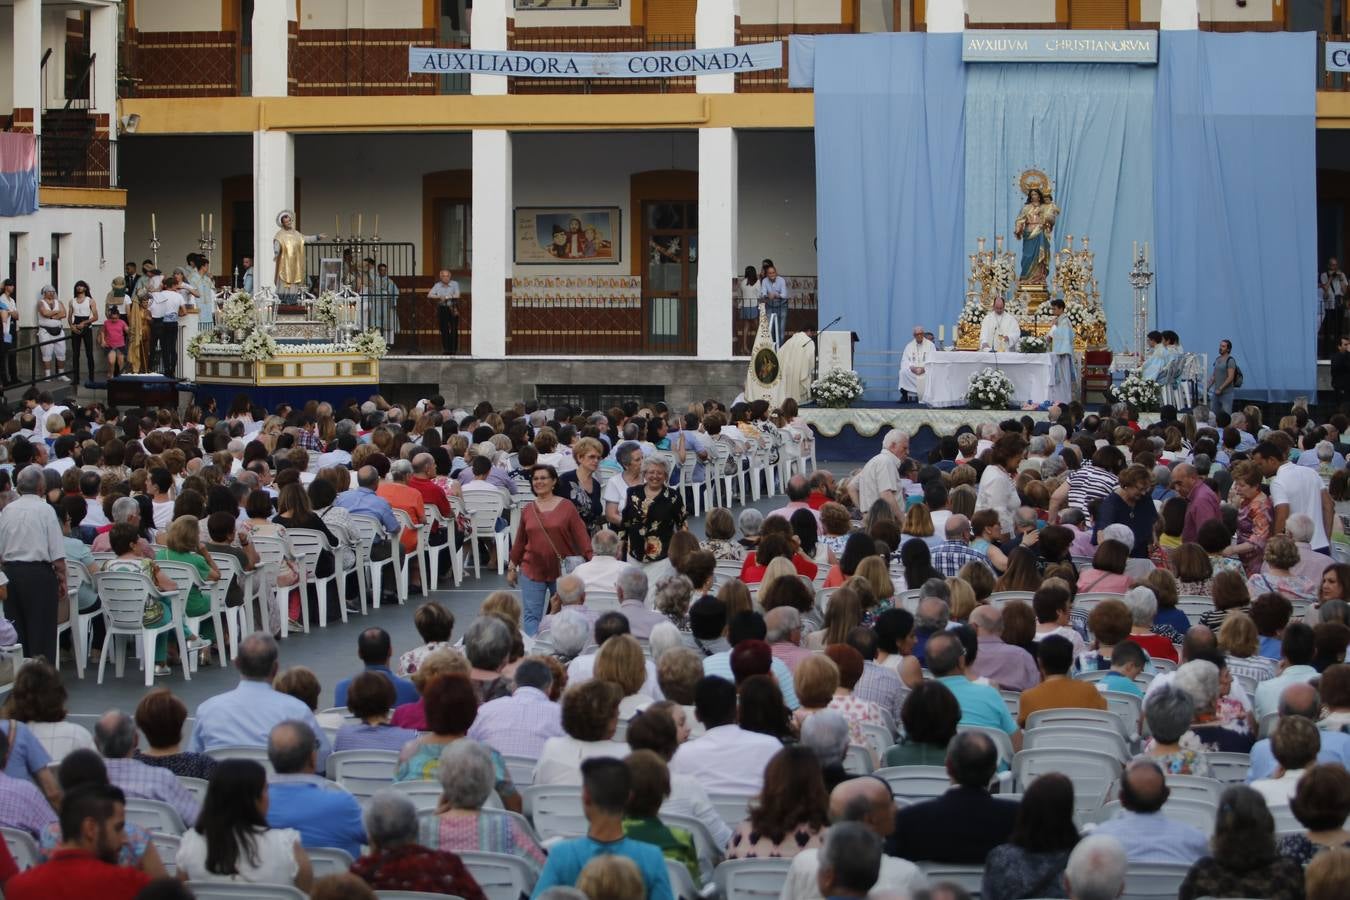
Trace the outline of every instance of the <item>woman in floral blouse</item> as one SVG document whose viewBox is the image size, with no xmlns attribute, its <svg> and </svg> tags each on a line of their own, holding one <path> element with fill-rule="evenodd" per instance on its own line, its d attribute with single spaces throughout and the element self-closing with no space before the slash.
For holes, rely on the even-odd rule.
<svg viewBox="0 0 1350 900">
<path fill-rule="evenodd" d="M 623 505 L 620 529 L 626 540 L 629 562 L 648 563 L 666 558 L 671 537 L 686 526 L 686 514 L 680 492 L 667 484 L 669 474 L 666 462 L 661 457 L 643 459 L 641 470 L 641 483 L 629 488 Z"/>
<path fill-rule="evenodd" d="M 1255 576 L 1260 570 L 1267 542 L 1270 538 L 1273 510 L 1270 499 L 1262 490 L 1263 473 L 1253 462 L 1242 462 L 1233 469 L 1234 489 L 1241 501 L 1238 513 L 1238 529 L 1233 544 L 1223 551 L 1224 555 L 1240 559 L 1248 576 Z"/>
<path fill-rule="evenodd" d="M 450 640 L 455 622 L 454 614 L 438 601 L 428 601 L 419 606 L 414 615 L 414 625 L 425 643 L 402 654 L 398 660 L 396 673 L 401 677 L 407 677 L 417 671 L 426 657 L 435 651 L 452 647 Z"/>
<path fill-rule="evenodd" d="M 746 555 L 746 549 L 735 540 L 736 526 L 730 511 L 724 507 L 714 507 L 709 510 L 704 524 L 706 538 L 701 544 L 701 548 L 712 553 L 716 560 L 743 561 Z"/>
</svg>

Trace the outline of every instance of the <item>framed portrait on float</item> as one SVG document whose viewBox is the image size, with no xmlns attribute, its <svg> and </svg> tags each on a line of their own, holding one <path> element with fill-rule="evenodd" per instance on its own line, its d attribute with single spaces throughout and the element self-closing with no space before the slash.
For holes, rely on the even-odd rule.
<svg viewBox="0 0 1350 900">
<path fill-rule="evenodd" d="M 621 208 L 614 207 L 517 207 L 514 212 L 514 262 L 518 264 L 556 265 L 561 264 L 599 265 L 618 264 L 621 260 Z"/>
</svg>

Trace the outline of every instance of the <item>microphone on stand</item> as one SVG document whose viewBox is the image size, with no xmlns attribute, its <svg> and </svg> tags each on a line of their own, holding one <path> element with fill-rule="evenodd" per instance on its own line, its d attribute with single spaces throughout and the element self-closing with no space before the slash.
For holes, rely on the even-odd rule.
<svg viewBox="0 0 1350 900">
<path fill-rule="evenodd" d="M 824 326 L 824 327 L 817 329 L 822 332 L 830 329 L 834 325 L 842 320 L 842 315 L 840 315 Z"/>
</svg>

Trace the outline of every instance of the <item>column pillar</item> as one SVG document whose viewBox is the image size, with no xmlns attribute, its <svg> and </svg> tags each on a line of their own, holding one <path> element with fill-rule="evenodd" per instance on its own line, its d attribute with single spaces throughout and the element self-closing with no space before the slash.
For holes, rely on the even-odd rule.
<svg viewBox="0 0 1350 900">
<path fill-rule="evenodd" d="M 478 0 L 473 7 L 470 25 L 470 45 L 473 50 L 507 50 L 507 28 L 510 0 Z M 508 93 L 508 78 L 504 76 L 471 74 L 470 79 L 470 94 L 475 95 L 504 95 Z"/>
<path fill-rule="evenodd" d="M 44 107 L 63 107 L 65 102 L 66 41 L 67 37 L 66 10 L 62 8 L 44 8 L 41 14 L 42 44 L 38 59 L 50 49 L 52 55 L 47 59 Z"/>
<path fill-rule="evenodd" d="M 32 132 L 40 134 L 42 101 L 41 93 L 40 65 L 42 50 L 42 0 L 13 0 L 12 76 L 14 113 L 16 130 L 31 124 Z"/>
<path fill-rule="evenodd" d="M 1199 23 L 1199 12 L 1197 0 L 1162 0 L 1160 14 L 1160 30 L 1197 30 Z"/>
<path fill-rule="evenodd" d="M 294 139 L 291 133 L 283 131 L 259 131 L 253 133 L 254 213 L 254 290 L 267 286 L 275 287 L 275 269 L 272 242 L 278 227 L 276 219 L 282 209 L 294 209 Z M 296 224 L 301 231 L 305 230 L 306 222 L 301 221 Z"/>
<path fill-rule="evenodd" d="M 948 33 L 961 32 L 965 30 L 965 5 L 964 0 L 928 0 L 926 7 L 926 30 L 930 33 Z"/>
<path fill-rule="evenodd" d="M 730 358 L 733 354 L 733 278 L 738 272 L 738 202 L 739 180 L 738 134 L 730 127 L 699 129 L 698 209 L 699 213 L 699 264 L 697 285 L 698 305 L 697 328 L 698 338 L 697 355 L 701 358 Z"/>
<path fill-rule="evenodd" d="M 91 86 L 92 112 L 109 116 L 110 134 L 116 135 L 116 95 L 118 52 L 118 8 L 113 5 L 94 7 L 90 13 L 91 50 L 95 57 Z"/>
<path fill-rule="evenodd" d="M 480 129 L 472 132 L 472 195 L 475 199 L 472 219 L 473 265 L 471 282 L 472 298 L 472 355 L 476 357 L 500 357 L 506 354 L 507 301 L 505 281 L 511 277 L 513 186 L 512 134 L 504 129 Z M 479 18 L 479 9 L 476 5 L 473 18 L 475 31 Z"/>
<path fill-rule="evenodd" d="M 289 57 L 289 22 L 296 19 L 295 0 L 271 0 L 255 4 L 252 22 L 252 48 L 251 63 L 252 97 L 279 97 L 288 95 Z"/>
<path fill-rule="evenodd" d="M 697 5 L 695 24 L 695 42 L 698 49 L 710 49 L 734 46 L 736 42 L 736 22 L 739 12 L 739 0 L 721 0 L 717 2 L 705 0 Z M 699 76 L 695 79 L 697 93 L 733 93 L 735 89 L 735 74 Z"/>
</svg>

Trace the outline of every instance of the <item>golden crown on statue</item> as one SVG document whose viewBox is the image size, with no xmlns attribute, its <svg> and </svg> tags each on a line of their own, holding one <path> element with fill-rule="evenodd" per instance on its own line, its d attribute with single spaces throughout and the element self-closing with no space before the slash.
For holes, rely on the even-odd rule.
<svg viewBox="0 0 1350 900">
<path fill-rule="evenodd" d="M 1040 192 L 1044 200 L 1050 200 L 1054 192 L 1054 181 L 1044 172 L 1037 169 L 1029 169 L 1022 172 L 1015 182 L 1023 196 L 1028 195 L 1033 189 Z"/>
</svg>

